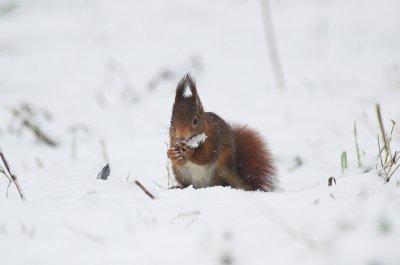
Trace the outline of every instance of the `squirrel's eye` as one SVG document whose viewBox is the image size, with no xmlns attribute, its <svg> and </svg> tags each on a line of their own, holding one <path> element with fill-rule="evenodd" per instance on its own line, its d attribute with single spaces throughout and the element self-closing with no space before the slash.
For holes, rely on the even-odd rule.
<svg viewBox="0 0 400 265">
<path fill-rule="evenodd" d="M 195 117 L 193 119 L 193 125 L 197 125 L 198 123 L 198 119 L 199 118 Z"/>
</svg>

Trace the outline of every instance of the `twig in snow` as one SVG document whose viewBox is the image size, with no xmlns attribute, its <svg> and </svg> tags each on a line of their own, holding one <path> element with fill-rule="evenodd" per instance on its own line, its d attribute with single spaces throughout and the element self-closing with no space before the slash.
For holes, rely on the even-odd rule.
<svg viewBox="0 0 400 265">
<path fill-rule="evenodd" d="M 155 198 L 141 183 L 137 180 L 136 179 L 134 183 L 148 196 L 152 199 L 154 200 Z"/>
<path fill-rule="evenodd" d="M 269 53 L 273 70 L 274 70 L 275 77 L 278 89 L 285 90 L 285 81 L 280 59 L 273 26 L 271 15 L 271 11 L 270 4 L 269 0 L 261 0 L 261 7 L 262 13 L 264 20 L 264 24 L 267 41 Z"/>
<path fill-rule="evenodd" d="M 3 153 L 3 152 L 0 151 L 0 156 L 6 169 L 6 171 L 1 168 L 0 167 L 0 172 L 4 174 L 8 179 L 10 182 L 7 189 L 7 196 L 8 194 L 8 190 L 12 182 L 14 184 L 22 200 L 25 201 L 26 197 L 25 197 L 23 192 L 19 184 L 17 177 L 13 174 L 12 174 L 8 163 Z"/>
</svg>

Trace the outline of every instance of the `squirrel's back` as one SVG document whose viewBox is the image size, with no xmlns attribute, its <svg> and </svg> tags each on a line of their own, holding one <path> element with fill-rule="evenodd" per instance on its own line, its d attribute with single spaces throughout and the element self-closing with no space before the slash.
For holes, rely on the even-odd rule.
<svg viewBox="0 0 400 265">
<path fill-rule="evenodd" d="M 276 173 L 276 169 L 273 161 L 272 156 L 266 146 L 266 143 L 258 133 L 250 129 L 246 126 L 232 125 L 232 129 L 235 142 L 236 152 L 236 158 L 237 172 L 242 181 L 252 190 L 256 190 L 271 191 L 275 189 L 277 184 Z"/>
</svg>

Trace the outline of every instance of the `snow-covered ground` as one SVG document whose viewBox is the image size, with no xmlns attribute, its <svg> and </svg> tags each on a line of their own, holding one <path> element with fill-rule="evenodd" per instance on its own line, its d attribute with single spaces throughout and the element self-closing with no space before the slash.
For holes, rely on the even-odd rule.
<svg viewBox="0 0 400 265">
<path fill-rule="evenodd" d="M 373 265 L 400 264 L 400 170 L 387 185 L 378 177 L 375 169 L 379 128 L 374 105 L 380 102 L 386 130 L 390 129 L 391 119 L 400 123 L 400 2 L 396 0 L 270 0 L 277 41 L 287 84 L 284 92 L 276 88 L 269 59 L 259 0 L 160 0 L 156 1 L 134 0 L 0 0 L 0 148 L 5 154 L 27 197 L 23 203 L 12 185 L 6 198 L 8 180 L 0 175 L 0 264 L 69 264 L 292 264 Z M 268 141 L 279 167 L 280 190 L 272 193 L 248 192 L 219 187 L 203 189 L 168 190 L 167 152 L 168 128 L 176 83 L 188 71 L 197 79 L 199 93 L 206 110 L 216 112 L 227 120 L 248 124 L 262 133 Z M 36 125 L 58 143 L 56 148 L 37 141 L 31 132 L 21 125 L 23 117 Z M 356 120 L 363 167 L 357 165 L 353 127 Z M 111 177 L 106 181 L 95 179 L 108 160 L 111 167 Z M 151 200 L 133 182 L 138 179 L 157 199 Z M 347 152 L 349 168 L 341 173 L 340 158 L 343 151 Z M 398 126 L 394 132 L 393 149 L 400 150 L 400 131 Z M 336 177 L 337 186 L 327 187 L 330 176 Z M 22 115 L 15 117 L 13 111 L 22 109 Z"/>
</svg>

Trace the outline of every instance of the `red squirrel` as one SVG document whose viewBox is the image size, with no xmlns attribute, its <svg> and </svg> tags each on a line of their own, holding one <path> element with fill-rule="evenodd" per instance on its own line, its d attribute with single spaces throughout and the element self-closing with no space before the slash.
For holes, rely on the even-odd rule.
<svg viewBox="0 0 400 265">
<path fill-rule="evenodd" d="M 180 187 L 187 187 L 191 185 L 195 188 L 202 188 L 220 185 L 249 190 L 273 191 L 276 187 L 276 169 L 271 155 L 266 146 L 265 142 L 258 133 L 244 126 L 230 125 L 217 115 L 211 112 L 205 112 L 198 94 L 194 80 L 188 74 L 180 80 L 177 86 L 175 100 L 173 107 L 170 130 L 170 147 L 167 154 L 172 163 L 173 172 Z"/>
</svg>

